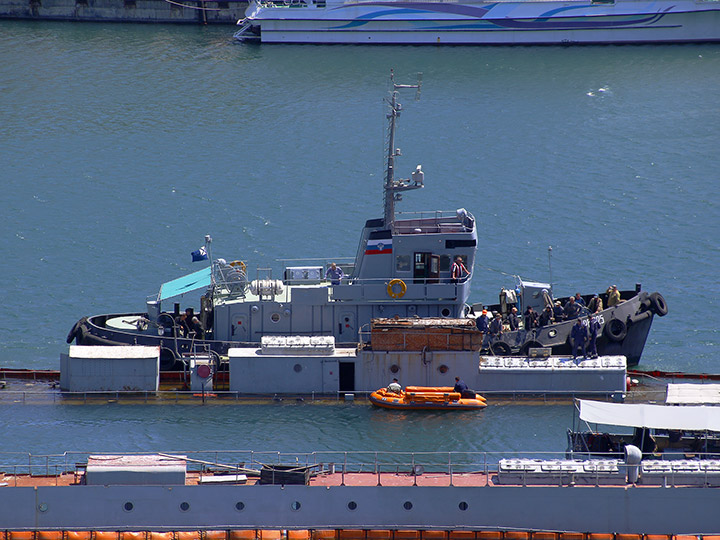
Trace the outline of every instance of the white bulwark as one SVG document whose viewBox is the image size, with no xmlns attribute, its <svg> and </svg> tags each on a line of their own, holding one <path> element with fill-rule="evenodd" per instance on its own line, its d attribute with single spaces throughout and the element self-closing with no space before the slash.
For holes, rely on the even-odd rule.
<svg viewBox="0 0 720 540">
<path fill-rule="evenodd" d="M 149 391 L 156 392 L 159 387 L 159 366 L 160 348 L 156 346 L 93 346 L 71 345 L 68 354 L 61 354 L 60 385 L 61 390 L 70 392 Z"/>
</svg>

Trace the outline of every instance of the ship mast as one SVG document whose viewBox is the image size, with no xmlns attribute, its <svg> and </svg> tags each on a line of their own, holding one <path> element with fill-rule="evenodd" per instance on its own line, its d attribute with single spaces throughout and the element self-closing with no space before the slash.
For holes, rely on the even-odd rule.
<svg viewBox="0 0 720 540">
<path fill-rule="evenodd" d="M 391 70 L 391 82 L 393 87 L 391 93 L 390 98 L 386 100 L 389 106 L 389 112 L 387 116 L 389 121 L 387 155 L 387 167 L 385 175 L 384 194 L 384 216 L 385 228 L 393 230 L 395 218 L 395 202 L 402 199 L 400 192 L 423 187 L 423 173 L 419 164 L 412 174 L 412 180 L 404 179 L 394 180 L 395 158 L 401 155 L 400 149 L 395 147 L 395 135 L 397 120 L 403 107 L 397 100 L 398 90 L 409 88 L 417 89 L 416 99 L 419 99 L 421 84 L 421 73 L 418 74 L 418 83 L 414 85 L 404 85 L 395 83 L 393 70 Z"/>
</svg>

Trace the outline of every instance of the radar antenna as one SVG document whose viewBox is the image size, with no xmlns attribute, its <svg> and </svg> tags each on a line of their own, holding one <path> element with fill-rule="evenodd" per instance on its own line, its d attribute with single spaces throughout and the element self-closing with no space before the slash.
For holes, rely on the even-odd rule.
<svg viewBox="0 0 720 540">
<path fill-rule="evenodd" d="M 391 69 L 390 79 L 392 86 L 390 97 L 385 100 L 389 106 L 389 112 L 387 116 L 389 122 L 388 131 L 387 162 L 384 189 L 384 219 L 386 228 L 393 229 L 395 217 L 395 201 L 401 200 L 400 192 L 424 187 L 424 174 L 420 165 L 416 167 L 411 179 L 403 179 L 395 180 L 394 174 L 395 164 L 395 158 L 401 155 L 400 149 L 395 147 L 395 136 L 397 120 L 403 107 L 397 100 L 398 91 L 402 89 L 417 89 L 415 99 L 419 100 L 422 81 L 422 74 L 418 73 L 417 84 L 411 85 L 395 83 L 393 70 Z"/>
</svg>

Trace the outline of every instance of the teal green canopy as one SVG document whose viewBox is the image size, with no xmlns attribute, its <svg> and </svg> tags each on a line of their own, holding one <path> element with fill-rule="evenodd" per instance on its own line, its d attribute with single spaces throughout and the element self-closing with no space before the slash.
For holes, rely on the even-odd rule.
<svg viewBox="0 0 720 540">
<path fill-rule="evenodd" d="M 211 282 L 211 268 L 208 267 L 201 270 L 165 283 L 161 285 L 160 291 L 158 299 L 160 301 L 177 296 L 202 288 L 210 286 Z"/>
</svg>

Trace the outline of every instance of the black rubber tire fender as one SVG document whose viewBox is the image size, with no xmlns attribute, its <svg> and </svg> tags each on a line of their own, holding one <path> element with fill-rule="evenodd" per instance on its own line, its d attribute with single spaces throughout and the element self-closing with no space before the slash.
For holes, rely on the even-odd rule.
<svg viewBox="0 0 720 540">
<path fill-rule="evenodd" d="M 611 341 L 620 342 L 624 340 L 627 335 L 627 325 L 622 320 L 618 319 L 611 319 L 603 326 L 603 334 Z"/>
<path fill-rule="evenodd" d="M 160 371 L 170 371 L 174 368 L 177 361 L 177 358 L 173 350 L 166 347 L 161 347 L 159 360 L 160 364 Z"/>
<path fill-rule="evenodd" d="M 532 340 L 526 342 L 521 346 L 520 351 L 521 356 L 528 356 L 530 348 L 541 348 L 545 346 L 537 341 Z"/>
<path fill-rule="evenodd" d="M 82 327 L 87 319 L 83 317 L 74 324 L 67 336 L 66 341 L 69 345 L 75 339 L 79 332 L 81 327 Z"/>
<path fill-rule="evenodd" d="M 489 347 L 492 353 L 497 356 L 509 356 L 511 353 L 511 348 L 506 342 L 499 341 L 494 343 Z"/>
<path fill-rule="evenodd" d="M 667 304 L 663 296 L 658 292 L 652 292 L 649 297 L 651 304 L 650 309 L 656 314 L 661 317 L 665 316 L 668 312 Z"/>
</svg>

